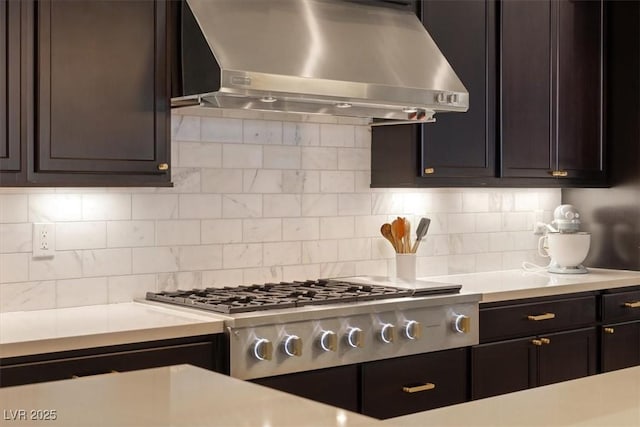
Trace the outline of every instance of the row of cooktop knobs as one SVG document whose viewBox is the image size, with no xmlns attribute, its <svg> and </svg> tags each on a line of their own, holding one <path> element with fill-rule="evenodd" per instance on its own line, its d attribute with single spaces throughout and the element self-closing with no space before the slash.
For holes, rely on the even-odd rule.
<svg viewBox="0 0 640 427">
<path fill-rule="evenodd" d="M 253 345 L 253 354 L 257 360 L 271 360 L 273 355 L 273 345 L 270 340 L 263 338 L 257 338 Z M 287 335 L 282 342 L 282 349 L 285 354 L 289 356 L 302 356 L 302 338 L 296 335 Z M 338 336 L 336 332 L 328 330 L 322 332 L 317 339 L 317 343 L 322 350 L 328 352 L 336 352 L 338 345 Z M 364 345 L 364 332 L 361 328 L 355 327 L 350 327 L 344 337 L 347 344 L 353 348 L 362 348 Z M 403 324 L 402 333 L 405 338 L 411 340 L 415 340 L 420 339 L 422 332 L 422 326 L 419 321 L 411 320 Z M 380 341 L 386 344 L 393 343 L 396 338 L 395 326 L 390 323 L 383 323 L 379 329 L 378 334 Z M 470 329 L 470 317 L 463 315 L 455 315 L 452 322 L 452 329 L 458 333 L 468 333 Z"/>
</svg>

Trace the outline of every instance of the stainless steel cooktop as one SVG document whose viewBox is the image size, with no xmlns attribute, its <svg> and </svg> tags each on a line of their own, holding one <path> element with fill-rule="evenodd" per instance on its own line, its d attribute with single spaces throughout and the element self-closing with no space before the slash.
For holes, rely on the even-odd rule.
<svg viewBox="0 0 640 427">
<path fill-rule="evenodd" d="M 224 318 L 230 375 L 242 379 L 251 379 L 357 363 L 473 345 L 478 343 L 478 302 L 481 295 L 460 293 L 461 285 L 422 281 L 404 282 L 382 277 L 360 276 L 352 277 L 254 285 L 157 292 L 147 292 L 147 299 L 151 304 L 168 303 L 183 309 L 195 308 L 222 314 Z"/>
</svg>

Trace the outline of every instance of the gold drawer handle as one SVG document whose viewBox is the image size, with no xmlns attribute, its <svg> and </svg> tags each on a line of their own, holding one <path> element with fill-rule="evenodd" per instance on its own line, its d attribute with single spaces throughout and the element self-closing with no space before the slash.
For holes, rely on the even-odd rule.
<svg viewBox="0 0 640 427">
<path fill-rule="evenodd" d="M 161 171 L 167 171 L 169 169 L 169 165 L 166 163 L 160 163 L 158 166 L 158 170 Z"/>
<path fill-rule="evenodd" d="M 435 173 L 435 169 L 431 167 L 427 168 L 424 169 L 424 174 L 433 174 Z"/>
<path fill-rule="evenodd" d="M 614 334 L 615 331 L 614 328 L 609 327 L 605 327 L 603 330 L 605 333 L 610 334 Z"/>
<path fill-rule="evenodd" d="M 533 339 L 531 342 L 533 345 L 538 346 L 542 346 L 542 344 L 543 344 L 541 340 L 537 339 Z"/>
<path fill-rule="evenodd" d="M 554 313 L 543 313 L 545 314 L 535 315 L 528 315 L 526 319 L 534 321 L 539 321 L 552 319 L 556 318 Z"/>
<path fill-rule="evenodd" d="M 568 172 L 564 170 L 552 170 L 554 171 L 550 171 L 551 176 L 556 177 L 566 177 L 568 176 Z"/>
<path fill-rule="evenodd" d="M 403 392 L 408 393 L 413 393 L 425 391 L 432 390 L 436 388 L 435 384 L 431 383 L 426 383 L 421 385 L 415 386 L 404 386 L 402 389 Z"/>
<path fill-rule="evenodd" d="M 548 338 L 541 338 L 540 340 L 542 343 L 543 344 L 547 345 L 551 343 L 551 340 Z"/>
<path fill-rule="evenodd" d="M 624 303 L 624 306 L 630 308 L 636 308 L 640 307 L 640 301 L 636 301 L 632 302 L 628 302 Z"/>
</svg>

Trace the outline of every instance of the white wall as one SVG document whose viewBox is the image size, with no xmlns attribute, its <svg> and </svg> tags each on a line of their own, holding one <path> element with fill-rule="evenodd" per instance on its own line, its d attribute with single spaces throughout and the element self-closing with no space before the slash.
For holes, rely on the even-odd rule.
<svg viewBox="0 0 640 427">
<path fill-rule="evenodd" d="M 420 215 L 432 218 L 428 236 L 419 250 L 418 275 L 435 275 L 517 268 L 524 259 L 542 263 L 535 255 L 536 238 L 530 231 L 535 220 L 549 220 L 553 208 L 560 203 L 560 189 L 436 189 L 398 190 L 369 188 L 371 138 L 369 128 L 356 121 L 282 115 L 194 110 L 187 115 L 173 114 L 172 172 L 175 188 L 87 188 L 0 189 L 0 311 L 28 310 L 129 301 L 144 296 L 146 291 L 363 274 L 393 274 L 392 248 L 379 234 L 380 225 L 398 215 L 408 216 L 415 228 Z M 32 259 L 32 222 L 55 222 L 57 254 L 52 260 Z"/>
</svg>

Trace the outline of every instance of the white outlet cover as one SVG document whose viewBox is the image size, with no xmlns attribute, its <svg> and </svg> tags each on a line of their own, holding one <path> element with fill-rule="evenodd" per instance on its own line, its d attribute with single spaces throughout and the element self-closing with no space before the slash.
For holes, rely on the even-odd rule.
<svg viewBox="0 0 640 427">
<path fill-rule="evenodd" d="M 32 254 L 34 258 L 49 258 L 55 256 L 55 223 L 34 223 L 33 226 L 32 246 L 33 250 Z"/>
</svg>

